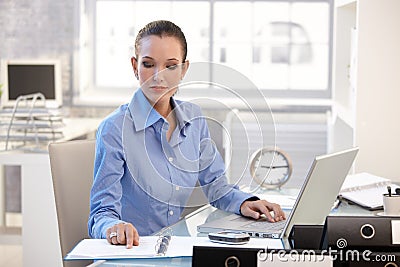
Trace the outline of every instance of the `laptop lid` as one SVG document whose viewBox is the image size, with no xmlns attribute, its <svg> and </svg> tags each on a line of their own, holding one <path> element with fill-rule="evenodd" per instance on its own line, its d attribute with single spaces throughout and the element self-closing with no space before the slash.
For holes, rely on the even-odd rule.
<svg viewBox="0 0 400 267">
<path fill-rule="evenodd" d="M 269 227 L 276 228 L 276 225 L 281 223 L 269 223 L 264 219 L 262 221 L 244 217 L 235 214 L 213 221 L 198 226 L 198 232 L 212 232 L 226 230 L 243 231 L 248 233 L 253 236 L 275 238 L 280 238 L 288 235 L 291 229 L 294 224 L 323 224 L 325 217 L 329 214 L 333 204 L 348 173 L 358 152 L 358 147 L 326 155 L 318 156 L 314 159 L 307 176 L 300 191 L 292 210 L 284 224 L 280 225 L 279 229 L 270 230 Z"/>
<path fill-rule="evenodd" d="M 311 225 L 324 224 L 325 219 L 330 213 L 332 206 L 351 167 L 358 152 L 358 147 L 350 149 L 326 155 L 318 156 L 315 158 L 304 183 L 300 191 L 283 231 L 283 236 L 287 237 L 293 225 L 296 224 Z"/>
</svg>

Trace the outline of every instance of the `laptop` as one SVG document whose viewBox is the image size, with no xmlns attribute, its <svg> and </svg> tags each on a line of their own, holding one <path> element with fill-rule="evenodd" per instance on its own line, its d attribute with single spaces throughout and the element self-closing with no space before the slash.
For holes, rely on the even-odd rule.
<svg viewBox="0 0 400 267">
<path fill-rule="evenodd" d="M 291 229 L 294 224 L 313 225 L 323 224 L 326 217 L 330 212 L 334 202 L 359 150 L 357 147 L 327 155 L 317 156 L 314 160 L 293 207 L 292 212 L 288 215 L 286 220 L 274 223 L 268 222 L 266 218 L 261 218 L 257 220 L 235 214 L 230 215 L 213 221 L 207 222 L 197 227 L 198 232 L 205 233 L 224 231 L 234 231 L 247 232 L 251 237 L 272 238 L 279 238 L 288 237 Z"/>
</svg>

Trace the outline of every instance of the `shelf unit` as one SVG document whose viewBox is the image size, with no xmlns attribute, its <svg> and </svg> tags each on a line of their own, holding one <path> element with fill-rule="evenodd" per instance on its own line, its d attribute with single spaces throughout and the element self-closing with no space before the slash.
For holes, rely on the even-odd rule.
<svg viewBox="0 0 400 267">
<path fill-rule="evenodd" d="M 333 151 L 354 146 L 360 146 L 360 151 L 356 159 L 355 172 L 365 171 L 396 180 L 400 180 L 400 174 L 397 167 L 397 156 L 400 149 L 400 126 L 396 122 L 400 113 L 400 73 L 400 17 L 397 13 L 400 9 L 400 1 L 394 0 L 373 1 L 369 0 L 335 0 L 335 9 L 333 68 L 333 101 L 332 116 L 330 124 L 329 150 Z"/>
<path fill-rule="evenodd" d="M 19 95 L 13 108 L 5 108 L 0 111 L 0 142 L 5 145 L 1 150 L 12 150 L 17 149 L 38 151 L 46 148 L 48 143 L 52 141 L 55 141 L 63 137 L 63 133 L 61 129 L 64 125 L 62 116 L 60 114 L 59 110 L 51 110 L 45 107 L 45 99 L 42 93 L 38 93 L 36 94 L 20 96 Z"/>
<path fill-rule="evenodd" d="M 357 1 L 353 0 L 335 1 L 335 15 L 334 41 L 333 89 L 333 100 L 331 128 L 331 134 L 329 143 L 330 147 L 329 150 L 339 150 L 354 146 L 355 110 L 356 88 L 350 83 L 350 71 L 358 66 L 351 64 L 351 59 L 355 57 L 354 53 L 356 53 L 354 47 L 357 46 Z"/>
</svg>

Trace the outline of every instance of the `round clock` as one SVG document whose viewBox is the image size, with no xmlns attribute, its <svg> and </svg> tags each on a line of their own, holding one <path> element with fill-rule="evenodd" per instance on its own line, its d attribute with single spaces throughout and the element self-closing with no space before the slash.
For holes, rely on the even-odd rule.
<svg viewBox="0 0 400 267">
<path fill-rule="evenodd" d="M 250 172 L 251 176 L 261 187 L 270 188 L 279 188 L 288 181 L 292 173 L 292 163 L 290 157 L 282 150 L 276 147 L 274 148 L 264 147 L 254 152 L 250 159 Z"/>
</svg>

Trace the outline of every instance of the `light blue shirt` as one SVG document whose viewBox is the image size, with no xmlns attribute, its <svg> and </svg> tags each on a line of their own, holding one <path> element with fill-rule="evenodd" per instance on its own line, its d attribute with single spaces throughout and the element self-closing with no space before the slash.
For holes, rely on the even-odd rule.
<svg viewBox="0 0 400 267">
<path fill-rule="evenodd" d="M 190 195 L 198 182 L 209 201 L 215 207 L 231 212 L 240 214 L 240 206 L 245 200 L 254 196 L 241 191 L 235 186 L 228 184 L 225 175 L 225 165 L 220 155 L 211 140 L 206 120 L 202 114 L 200 108 L 192 103 L 180 101 L 171 98 L 171 103 L 175 110 L 177 125 L 169 141 L 165 140 L 168 123 L 150 104 L 139 88 L 134 95 L 130 103 L 121 106 L 104 120 L 99 127 L 96 140 L 96 149 L 94 169 L 94 180 L 91 192 L 90 207 L 90 214 L 88 224 L 89 235 L 93 238 L 106 238 L 106 229 L 120 222 L 128 222 L 133 224 L 141 235 L 149 235 L 167 226 L 177 222 Z"/>
</svg>

